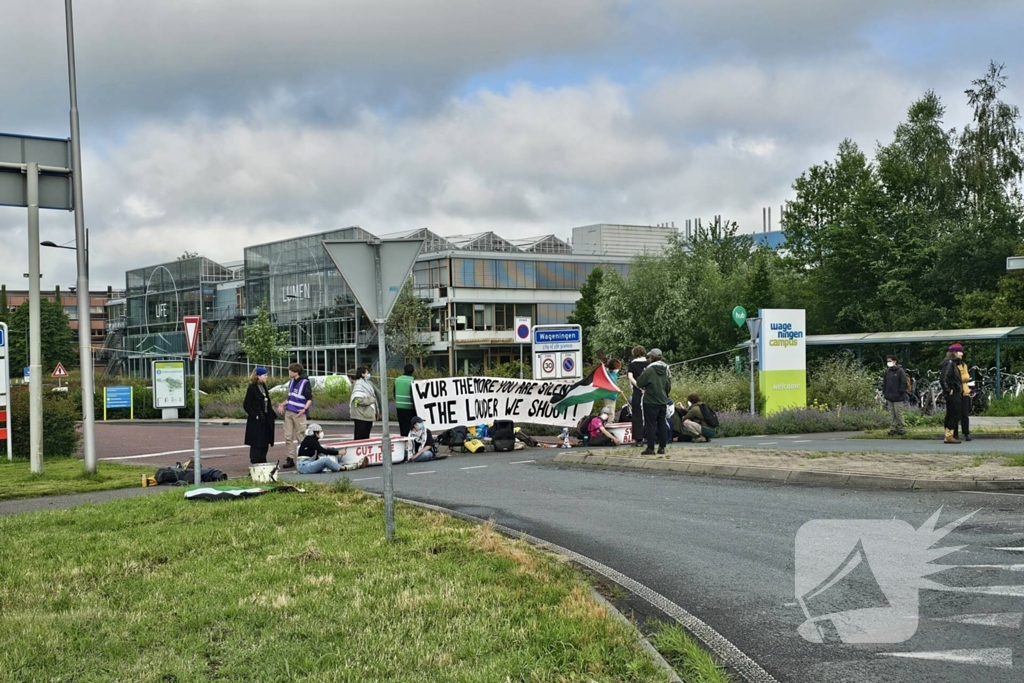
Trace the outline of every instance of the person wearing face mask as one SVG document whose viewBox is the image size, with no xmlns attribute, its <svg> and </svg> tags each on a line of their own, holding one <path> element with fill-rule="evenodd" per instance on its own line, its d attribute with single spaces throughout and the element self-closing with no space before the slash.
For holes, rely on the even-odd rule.
<svg viewBox="0 0 1024 683">
<path fill-rule="evenodd" d="M 889 436 L 903 436 L 905 432 L 905 424 L 903 414 L 903 410 L 906 391 L 906 374 L 904 370 L 898 363 L 895 355 L 887 355 L 886 360 L 887 367 L 883 379 L 883 397 L 885 401 L 885 407 L 890 419 L 890 425 Z"/>
<path fill-rule="evenodd" d="M 963 361 L 963 346 L 957 343 L 950 346 L 947 355 L 942 364 L 939 379 L 943 391 L 945 395 L 946 408 L 944 444 L 960 444 L 960 440 L 956 438 L 955 433 L 960 423 L 964 392 L 969 391 L 964 380 L 967 373 L 961 371 L 961 366 L 965 365 Z"/>
<path fill-rule="evenodd" d="M 409 446 L 412 455 L 410 462 L 424 462 L 436 459 L 441 459 L 445 457 L 438 454 L 432 433 L 425 425 L 424 419 L 418 416 L 414 416 L 411 421 L 411 425 L 409 436 L 411 440 Z"/>
<path fill-rule="evenodd" d="M 368 367 L 362 366 L 357 372 L 357 381 L 354 383 L 350 399 L 350 414 L 354 422 L 354 439 L 358 441 L 369 439 L 373 424 L 379 415 L 381 402 L 378 389 L 370 380 L 371 371 Z"/>
</svg>

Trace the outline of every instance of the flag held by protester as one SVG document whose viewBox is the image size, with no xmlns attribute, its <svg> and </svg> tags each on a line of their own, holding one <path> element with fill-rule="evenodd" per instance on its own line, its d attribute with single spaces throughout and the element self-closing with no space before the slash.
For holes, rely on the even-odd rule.
<svg viewBox="0 0 1024 683">
<path fill-rule="evenodd" d="M 616 398 L 620 390 L 612 380 L 604 364 L 599 364 L 588 376 L 571 386 L 566 393 L 560 395 L 556 394 L 551 397 L 551 402 L 556 409 L 564 410 L 572 406 L 600 400 Z"/>
</svg>

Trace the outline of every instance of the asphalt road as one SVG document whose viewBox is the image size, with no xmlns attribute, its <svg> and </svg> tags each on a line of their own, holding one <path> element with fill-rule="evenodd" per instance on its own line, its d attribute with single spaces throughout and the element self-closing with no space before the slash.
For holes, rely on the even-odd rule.
<svg viewBox="0 0 1024 683">
<path fill-rule="evenodd" d="M 500 523 L 585 554 L 660 592 L 712 626 L 781 681 L 806 683 L 895 681 L 952 682 L 984 680 L 988 683 L 1024 681 L 1024 646 L 1021 628 L 1024 597 L 975 595 L 976 587 L 1024 585 L 1024 553 L 996 549 L 1024 545 L 1024 496 L 1006 494 L 898 492 L 830 489 L 631 471 L 593 470 L 555 466 L 550 460 L 557 451 L 548 449 L 507 454 L 466 455 L 429 463 L 395 466 L 397 496 L 433 503 Z M 794 595 L 796 533 L 810 520 L 905 520 L 916 530 L 941 507 L 940 526 L 978 510 L 977 514 L 936 545 L 964 547 L 939 561 L 952 565 L 986 565 L 945 571 L 930 578 L 971 592 L 920 591 L 920 618 L 915 635 L 905 642 L 865 645 L 806 642 L 797 631 L 806 618 Z M 916 608 L 899 602 L 909 594 L 892 591 L 917 575 L 893 584 L 892 570 L 917 566 L 931 557 L 908 551 L 915 543 L 894 537 L 891 527 L 863 543 L 873 572 L 858 567 L 827 592 L 832 606 L 815 603 L 815 615 L 857 608 L 884 583 L 903 613 L 892 623 L 877 619 L 892 634 L 913 625 Z M 847 546 L 837 555 L 823 550 L 837 534 L 811 535 L 804 547 L 825 566 L 823 577 L 842 564 Z M 378 493 L 382 489 L 381 469 L 371 468 L 347 473 L 356 485 Z M 1024 587 L 993 591 L 1024 596 Z M 294 476 L 300 479 L 329 480 L 332 475 Z M 955 623 L 964 616 L 990 625 Z"/>
<path fill-rule="evenodd" d="M 1003 453 L 1024 454 L 1024 440 L 1000 438 L 976 438 L 970 442 L 964 442 L 958 445 L 943 444 L 941 438 L 930 440 L 908 439 L 877 439 L 855 438 L 860 432 L 793 435 L 775 435 L 713 439 L 707 447 L 741 447 L 834 452 L 932 453 L 948 452 L 958 454 Z M 684 447 L 702 446 L 704 444 L 688 444 Z"/>
</svg>

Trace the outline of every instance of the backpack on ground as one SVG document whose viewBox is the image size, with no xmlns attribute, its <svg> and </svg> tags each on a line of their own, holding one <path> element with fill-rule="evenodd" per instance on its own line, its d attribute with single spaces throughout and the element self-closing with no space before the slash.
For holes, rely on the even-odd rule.
<svg viewBox="0 0 1024 683">
<path fill-rule="evenodd" d="M 448 430 L 447 444 L 450 450 L 453 451 L 457 448 L 465 450 L 465 444 L 469 439 L 469 435 L 467 427 L 463 425 L 458 425 Z"/>
<path fill-rule="evenodd" d="M 161 467 L 156 470 L 155 477 L 157 485 L 175 485 L 180 481 L 184 480 L 185 475 L 185 471 L 179 467 L 178 468 L 168 467 Z"/>
<path fill-rule="evenodd" d="M 506 452 L 514 450 L 516 441 L 516 434 L 514 420 L 494 420 L 491 435 L 493 448 L 497 452 Z"/>
<path fill-rule="evenodd" d="M 705 403 L 701 403 L 700 406 L 702 417 L 705 425 L 713 429 L 719 427 L 719 419 L 716 413 Z"/>
</svg>

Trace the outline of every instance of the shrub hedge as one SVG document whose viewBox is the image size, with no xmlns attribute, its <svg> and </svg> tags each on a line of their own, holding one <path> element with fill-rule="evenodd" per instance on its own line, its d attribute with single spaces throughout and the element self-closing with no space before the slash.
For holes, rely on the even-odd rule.
<svg viewBox="0 0 1024 683">
<path fill-rule="evenodd" d="M 80 403 L 76 403 L 72 396 L 62 393 L 43 393 L 43 457 L 59 456 L 64 457 L 76 455 L 80 450 L 81 436 L 76 427 L 80 419 Z M 12 434 L 12 454 L 17 457 L 30 457 L 30 403 L 28 387 L 12 387 L 9 397 L 9 404 Z"/>
</svg>

